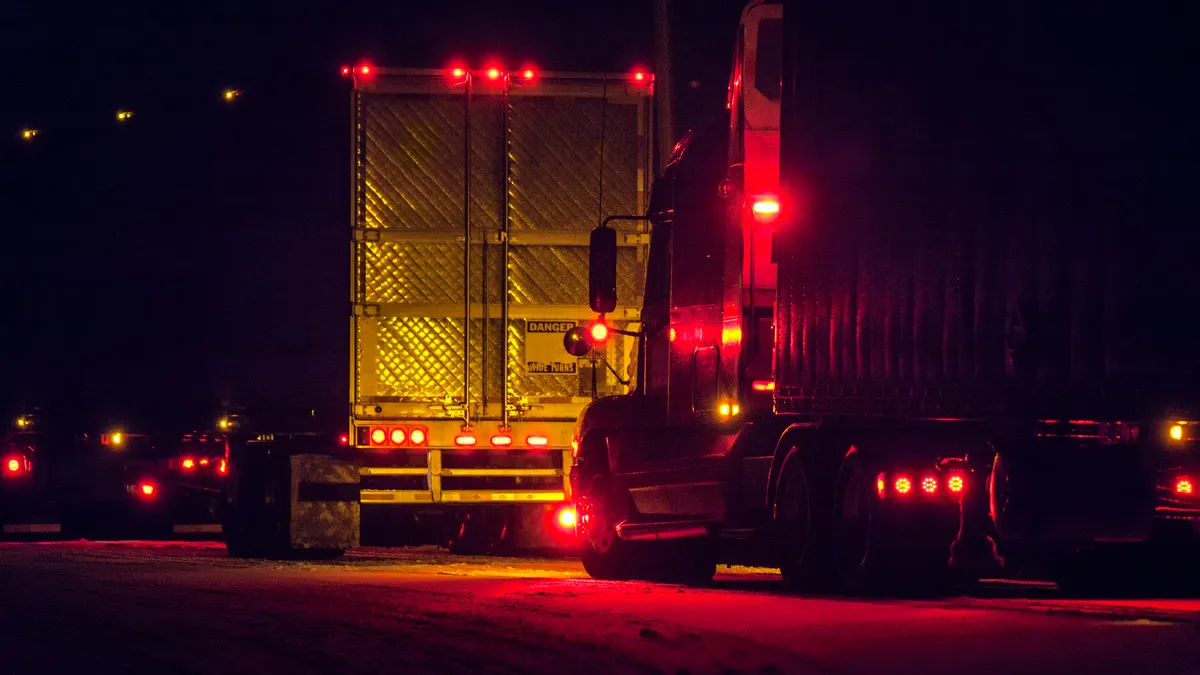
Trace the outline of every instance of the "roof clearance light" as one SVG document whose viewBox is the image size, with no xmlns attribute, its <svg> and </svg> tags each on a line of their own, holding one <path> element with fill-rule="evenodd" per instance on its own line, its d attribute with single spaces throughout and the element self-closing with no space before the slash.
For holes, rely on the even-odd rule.
<svg viewBox="0 0 1200 675">
<path fill-rule="evenodd" d="M 385 429 L 381 427 L 377 427 L 372 429 L 370 438 L 373 445 L 381 445 L 385 443 L 387 439 L 387 434 Z"/>
<path fill-rule="evenodd" d="M 529 435 L 526 439 L 526 445 L 533 447 L 544 447 L 548 445 L 548 437 L 541 435 Z"/>
<path fill-rule="evenodd" d="M 498 80 L 501 75 L 501 71 L 497 68 L 494 67 L 487 70 L 486 73 L 487 78 L 491 80 Z"/>
<path fill-rule="evenodd" d="M 407 434 L 404 428 L 395 428 L 391 430 L 390 437 L 391 443 L 394 445 L 402 445 L 407 438 Z"/>
<path fill-rule="evenodd" d="M 475 435 L 470 433 L 459 433 L 454 440 L 456 446 L 465 447 L 475 446 L 477 442 L 477 439 Z"/>
<path fill-rule="evenodd" d="M 421 446 L 425 444 L 427 440 L 427 433 L 425 429 L 420 427 L 412 428 L 409 434 L 409 440 L 412 445 L 417 446 Z"/>
<path fill-rule="evenodd" d="M 510 446 L 513 441 L 512 436 L 507 434 L 498 434 L 491 436 L 490 441 L 493 446 Z"/>
</svg>

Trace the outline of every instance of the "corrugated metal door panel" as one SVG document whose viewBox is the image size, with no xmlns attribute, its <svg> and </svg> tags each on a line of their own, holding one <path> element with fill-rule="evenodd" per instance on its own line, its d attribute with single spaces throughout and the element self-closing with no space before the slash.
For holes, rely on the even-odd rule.
<svg viewBox="0 0 1200 675">
<path fill-rule="evenodd" d="M 367 364 L 361 358 L 358 396 L 360 402 L 376 400 L 424 400 L 439 401 L 448 396 L 458 398 L 462 391 L 462 350 L 464 321 L 457 318 L 400 317 L 373 319 L 378 342 L 378 357 L 372 375 L 378 385 L 371 391 L 363 391 L 363 383 L 369 380 L 361 370 Z M 471 398 L 477 401 L 482 394 L 482 338 L 483 320 L 471 320 Z M 499 382 L 499 357 L 494 357 L 489 365 L 490 381 Z M 489 348 L 498 355 L 501 349 L 500 341 L 494 338 Z"/>
</svg>

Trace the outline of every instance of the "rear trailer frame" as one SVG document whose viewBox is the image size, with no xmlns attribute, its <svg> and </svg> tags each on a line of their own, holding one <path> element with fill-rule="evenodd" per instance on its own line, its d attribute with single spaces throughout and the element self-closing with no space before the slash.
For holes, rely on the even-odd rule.
<svg viewBox="0 0 1200 675">
<path fill-rule="evenodd" d="M 593 396 L 625 393 L 629 388 L 611 370 L 631 372 L 637 342 L 622 336 L 612 340 L 598 357 L 574 359 L 561 346 L 562 332 L 594 317 L 588 306 L 585 267 L 590 230 L 608 215 L 646 212 L 651 177 L 653 78 L 631 74 L 374 68 L 367 75 L 356 69 L 352 99 L 352 181 L 350 441 L 358 457 L 362 504 L 395 506 L 550 505 L 570 500 L 571 441 L 575 420 Z M 625 327 L 639 319 L 649 225 L 626 223 L 620 233 L 620 282 L 630 303 L 608 315 L 614 326 Z M 392 443 L 394 429 L 405 429 L 404 442 Z M 411 429 L 424 431 L 422 443 L 412 443 Z M 384 443 L 371 438 L 376 429 L 385 429 Z M 475 436 L 472 446 L 457 442 L 462 435 Z"/>
</svg>

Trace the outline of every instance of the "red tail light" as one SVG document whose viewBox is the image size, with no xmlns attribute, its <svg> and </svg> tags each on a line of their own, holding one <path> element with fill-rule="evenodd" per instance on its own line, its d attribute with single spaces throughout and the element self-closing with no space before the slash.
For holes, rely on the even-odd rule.
<svg viewBox="0 0 1200 675">
<path fill-rule="evenodd" d="M 373 445 L 383 445 L 387 439 L 387 433 L 385 429 L 381 427 L 376 427 L 371 430 L 371 441 Z"/>
<path fill-rule="evenodd" d="M 535 76 L 535 72 L 531 69 L 525 69 L 522 74 L 523 79 L 528 80 L 532 80 Z"/>
<path fill-rule="evenodd" d="M 427 440 L 427 431 L 421 427 L 415 427 L 410 430 L 409 437 L 410 444 L 416 446 L 424 446 Z"/>
<path fill-rule="evenodd" d="M 144 482 L 139 485 L 138 490 L 139 494 L 145 497 L 151 497 L 155 495 L 156 491 L 156 486 L 150 482 Z"/>
<path fill-rule="evenodd" d="M 923 479 L 921 485 L 922 490 L 927 494 L 935 494 L 938 488 L 938 483 L 935 477 L 928 476 Z"/>
<path fill-rule="evenodd" d="M 906 495 L 910 493 L 913 487 L 911 479 L 904 477 L 900 477 L 895 480 L 894 486 L 895 492 L 901 495 Z"/>
<path fill-rule="evenodd" d="M 6 474 L 15 475 L 22 473 L 24 468 L 22 463 L 19 458 L 14 457 L 6 460 L 4 464 L 4 467 Z"/>
<path fill-rule="evenodd" d="M 513 441 L 512 436 L 507 434 L 498 434 L 491 436 L 490 441 L 493 446 L 510 446 Z"/>
<path fill-rule="evenodd" d="M 391 443 L 394 445 L 401 445 L 405 443 L 407 436 L 405 429 L 401 428 L 395 428 L 391 430 L 390 437 Z"/>
<path fill-rule="evenodd" d="M 470 433 L 459 433 L 454 440 L 456 446 L 465 447 L 475 446 L 477 442 L 477 439 L 475 435 Z"/>
<path fill-rule="evenodd" d="M 752 390 L 759 392 L 771 392 L 775 390 L 775 383 L 771 381 L 756 380 L 752 382 Z"/>
<path fill-rule="evenodd" d="M 1175 490 L 1178 495 L 1193 495 L 1195 492 L 1195 487 L 1190 478 L 1181 478 L 1176 481 Z"/>
<path fill-rule="evenodd" d="M 543 447 L 548 445 L 548 439 L 546 436 L 538 435 L 529 435 L 526 439 L 526 445 L 533 447 Z"/>
<path fill-rule="evenodd" d="M 194 469 L 196 465 L 195 461 L 191 458 L 186 458 L 182 461 L 181 465 L 184 470 L 190 470 Z"/>
<path fill-rule="evenodd" d="M 759 197 L 754 199 L 751 206 L 751 210 L 755 220 L 764 223 L 770 222 L 776 219 L 780 213 L 781 207 L 779 200 L 773 197 Z"/>
</svg>

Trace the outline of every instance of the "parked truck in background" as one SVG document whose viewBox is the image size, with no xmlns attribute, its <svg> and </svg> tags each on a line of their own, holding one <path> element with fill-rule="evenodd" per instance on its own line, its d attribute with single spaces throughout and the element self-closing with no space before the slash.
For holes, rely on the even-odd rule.
<svg viewBox="0 0 1200 675">
<path fill-rule="evenodd" d="M 1061 584 L 1117 584 L 1178 569 L 1193 579 L 1200 465 L 1197 235 L 1172 181 L 1183 164 L 1171 146 L 1190 137 L 1170 132 L 1180 112 L 1167 104 L 1177 44 L 1163 38 L 1160 51 L 1133 53 L 1112 38 L 1137 33 L 1152 20 L 1100 11 L 1050 31 L 1046 8 L 1036 4 L 966 11 L 952 3 L 902 7 L 752 2 L 739 24 L 727 114 L 682 139 L 650 200 L 651 237 L 633 391 L 593 402 L 578 419 L 573 481 L 584 566 L 594 578 L 709 579 L 717 561 L 779 565 L 789 585 L 859 590 L 1003 573 L 1020 559 L 1040 561 Z M 600 226 L 591 235 L 591 303 L 603 323 L 626 297 L 614 288 L 613 233 Z"/>
<path fill-rule="evenodd" d="M 231 484 L 227 496 L 227 533 L 232 549 L 248 555 L 263 553 L 263 539 L 286 528 L 275 550 L 303 548 L 336 551 L 357 544 L 361 523 L 381 522 L 402 531 L 429 532 L 459 553 L 484 553 L 505 542 L 524 547 L 574 547 L 574 512 L 569 480 L 574 420 L 593 396 L 625 393 L 636 341 L 614 333 L 603 350 L 578 359 L 563 351 L 563 331 L 588 319 L 586 261 L 590 230 L 608 215 L 645 212 L 650 184 L 652 76 L 647 73 L 603 74 L 548 72 L 528 67 L 512 69 L 486 64 L 434 70 L 394 69 L 362 65 L 342 71 L 353 79 L 351 143 L 353 162 L 350 243 L 350 380 L 344 446 L 325 447 L 316 437 L 292 434 L 248 434 L 231 449 Z M 622 221 L 616 281 L 628 303 L 610 313 L 615 328 L 638 320 L 649 236 L 643 221 Z"/>
</svg>

